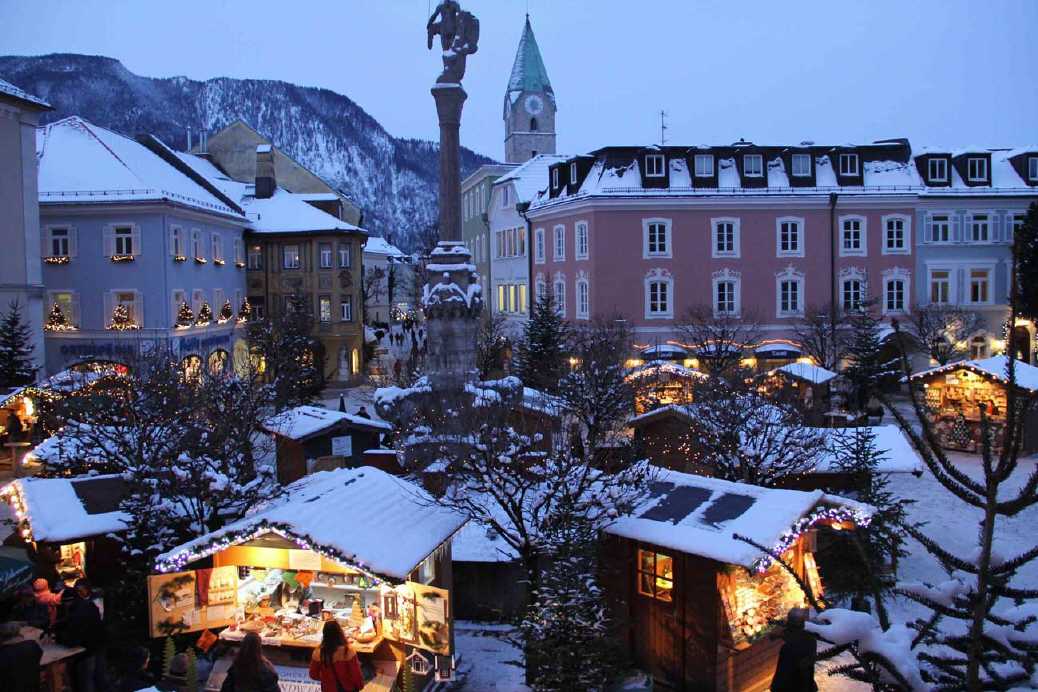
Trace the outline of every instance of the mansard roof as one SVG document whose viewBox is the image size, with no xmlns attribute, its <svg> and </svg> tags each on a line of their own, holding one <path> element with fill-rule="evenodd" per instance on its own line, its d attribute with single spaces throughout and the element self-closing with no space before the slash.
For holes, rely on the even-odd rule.
<svg viewBox="0 0 1038 692">
<path fill-rule="evenodd" d="M 541 92 L 554 95 L 543 60 L 530 23 L 529 16 L 527 15 L 523 33 L 519 43 L 507 90 L 509 94 L 526 92 Z"/>
</svg>

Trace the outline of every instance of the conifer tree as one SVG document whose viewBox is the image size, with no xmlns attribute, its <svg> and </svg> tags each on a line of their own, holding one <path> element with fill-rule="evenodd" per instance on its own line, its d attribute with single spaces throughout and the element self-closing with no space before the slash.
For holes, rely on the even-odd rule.
<svg viewBox="0 0 1038 692">
<path fill-rule="evenodd" d="M 882 342 L 879 332 L 879 323 L 874 314 L 874 301 L 867 301 L 849 315 L 849 321 L 852 331 L 847 348 L 847 356 L 848 364 L 843 373 L 852 388 L 852 399 L 849 403 L 858 410 L 864 410 L 873 396 L 879 392 L 883 382 L 894 374 L 896 364 L 893 360 L 885 358 Z"/>
<path fill-rule="evenodd" d="M 30 327 L 23 322 L 19 304 L 16 299 L 10 303 L 9 310 L 0 321 L 0 386 L 13 387 L 28 384 L 34 381 L 36 369 L 33 363 L 32 356 L 34 348 L 32 344 Z"/>
<path fill-rule="evenodd" d="M 567 374 L 565 347 L 568 336 L 568 330 L 563 318 L 557 308 L 556 302 L 550 291 L 545 291 L 537 300 L 530 318 L 526 324 L 523 337 L 518 346 L 514 364 L 515 373 L 525 385 L 545 392 L 554 394 L 558 392 L 560 380 Z"/>
<path fill-rule="evenodd" d="M 1020 316 L 1034 320 L 1038 318 L 1038 203 L 1031 203 L 1023 224 L 1016 232 L 1014 243 L 1017 267 L 1017 309 Z"/>
<path fill-rule="evenodd" d="M 182 301 L 178 309 L 177 322 L 177 326 L 186 328 L 192 326 L 194 323 L 194 316 L 191 308 L 186 301 Z"/>
</svg>

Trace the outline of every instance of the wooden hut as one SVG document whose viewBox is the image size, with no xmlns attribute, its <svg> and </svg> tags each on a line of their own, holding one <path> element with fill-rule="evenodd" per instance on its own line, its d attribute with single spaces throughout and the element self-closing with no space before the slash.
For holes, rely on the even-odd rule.
<svg viewBox="0 0 1038 692">
<path fill-rule="evenodd" d="M 1005 355 L 983 359 L 955 362 L 923 371 L 910 376 L 911 384 L 922 385 L 926 405 L 931 412 L 939 441 L 945 448 L 973 452 L 979 451 L 981 439 L 980 428 L 980 406 L 983 405 L 995 432 L 993 441 L 996 448 L 1001 446 L 1006 416 L 1009 381 L 1007 367 L 1009 361 Z M 1019 397 L 1030 399 L 1038 396 L 1038 367 L 1017 360 L 1015 364 L 1016 388 Z M 1038 450 L 1038 409 L 1032 405 L 1023 424 L 1022 449 L 1026 452 Z"/>
<path fill-rule="evenodd" d="M 771 395 L 796 403 L 804 412 L 810 422 L 817 425 L 824 422 L 826 413 L 830 408 L 830 384 L 837 374 L 824 368 L 808 363 L 794 362 L 769 370 L 762 379 L 762 384 Z"/>
<path fill-rule="evenodd" d="M 847 528 L 869 522 L 870 510 L 864 505 L 819 492 L 772 489 L 662 470 L 649 497 L 632 513 L 607 527 L 605 588 L 622 604 L 619 635 L 633 661 L 667 689 L 751 692 L 768 689 L 781 641 L 770 637 L 791 608 L 804 605 L 807 599 L 794 579 L 765 553 L 735 536 L 743 536 L 780 554 L 817 593 L 823 590 L 813 557 L 813 527 L 825 524 Z"/>
<path fill-rule="evenodd" d="M 635 391 L 635 410 L 638 415 L 668 405 L 683 405 L 692 403 L 694 396 L 694 387 L 696 382 L 708 376 L 702 372 L 675 362 L 665 361 L 654 361 L 647 364 L 631 369 L 625 378 Z"/>
<path fill-rule="evenodd" d="M 380 420 L 314 406 L 297 406 L 268 419 L 263 427 L 274 436 L 276 441 L 277 477 L 281 484 L 291 483 L 314 471 L 346 467 L 358 467 L 363 465 L 366 450 L 379 448 L 382 435 L 393 430 L 390 424 Z"/>
</svg>

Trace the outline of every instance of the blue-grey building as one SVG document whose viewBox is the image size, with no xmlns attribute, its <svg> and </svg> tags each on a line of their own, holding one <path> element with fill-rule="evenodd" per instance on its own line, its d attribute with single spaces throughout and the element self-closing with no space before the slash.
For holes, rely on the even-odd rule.
<svg viewBox="0 0 1038 692">
<path fill-rule="evenodd" d="M 971 357 L 984 358 L 1005 348 L 1014 230 L 1022 223 L 1029 204 L 1038 200 L 1038 149 L 995 150 L 991 149 L 952 150 L 927 148 L 915 151 L 916 166 L 924 187 L 918 196 L 916 227 L 916 300 L 917 305 L 953 305 L 976 312 L 982 317 L 982 329 L 968 337 Z M 1015 327 L 1018 356 L 1029 363 L 1034 359 L 1035 325 L 1021 319 Z"/>
<path fill-rule="evenodd" d="M 190 178 L 159 155 L 162 146 L 150 141 L 148 146 L 73 116 L 39 129 L 37 139 L 43 280 L 46 290 L 45 345 L 47 370 L 51 373 L 82 363 L 122 361 L 141 347 L 167 341 L 187 366 L 221 368 L 246 358 L 247 350 L 238 317 L 245 297 L 245 255 L 242 230 L 249 224 L 240 207 L 217 191 Z"/>
</svg>

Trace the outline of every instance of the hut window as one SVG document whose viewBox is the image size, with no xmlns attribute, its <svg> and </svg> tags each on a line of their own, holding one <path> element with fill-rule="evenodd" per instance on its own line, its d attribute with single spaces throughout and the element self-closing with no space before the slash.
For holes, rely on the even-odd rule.
<svg viewBox="0 0 1038 692">
<path fill-rule="evenodd" d="M 638 550 L 637 574 L 638 592 L 643 595 L 665 602 L 673 602 L 673 557 L 666 555 L 644 550 Z"/>
<path fill-rule="evenodd" d="M 988 357 L 989 353 L 988 352 L 987 341 L 984 337 L 978 335 L 973 338 L 970 343 L 970 359 L 980 359 Z"/>
</svg>

